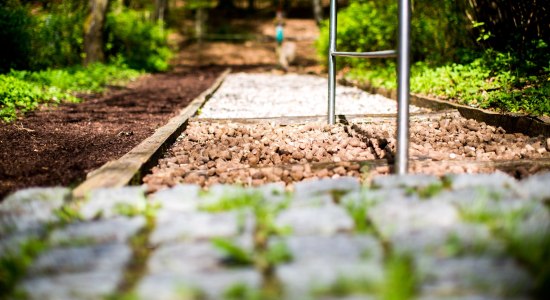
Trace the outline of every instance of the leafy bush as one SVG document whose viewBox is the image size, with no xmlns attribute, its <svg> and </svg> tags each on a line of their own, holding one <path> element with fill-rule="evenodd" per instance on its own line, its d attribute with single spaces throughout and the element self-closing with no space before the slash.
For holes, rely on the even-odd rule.
<svg viewBox="0 0 550 300">
<path fill-rule="evenodd" d="M 531 68 L 529 73 L 522 71 L 522 67 L 516 67 L 518 58 L 512 53 L 505 53 L 493 51 L 487 51 L 483 53 L 477 53 L 477 58 L 473 58 L 472 53 L 464 63 L 448 63 L 438 67 L 434 67 L 422 61 L 411 65 L 411 92 L 434 96 L 479 108 L 494 108 L 510 112 L 519 112 L 537 115 L 550 115 L 550 102 L 548 98 L 550 91 L 550 67 L 545 68 L 541 71 L 535 71 Z M 367 80 L 373 85 L 396 89 L 396 76 L 395 65 L 375 66 L 369 69 L 353 69 L 348 76 L 356 80 Z"/>
<path fill-rule="evenodd" d="M 31 43 L 34 50 L 29 60 L 31 69 L 36 70 L 47 68 L 59 68 L 79 64 L 82 60 L 81 55 L 83 51 L 83 24 L 87 11 L 87 6 L 85 1 L 73 1 L 67 1 L 51 2 L 44 10 L 34 16 L 33 21 L 33 26 Z"/>
<path fill-rule="evenodd" d="M 28 63 L 27 59 L 30 55 L 31 51 L 30 37 L 31 37 L 30 31 L 32 20 L 25 7 L 20 5 L 19 1 L 15 0 L 0 0 L 0 41 L 2 41 L 2 47 L 0 47 L 0 73 L 4 73 L 12 68 L 24 68 L 28 67 Z"/>
<path fill-rule="evenodd" d="M 336 47 L 338 51 L 347 51 L 360 52 L 392 49 L 396 48 L 397 17 L 397 1 L 390 1 L 354 1 L 346 8 L 339 11 L 338 16 L 338 25 Z M 322 24 L 320 36 L 317 42 L 317 48 L 320 57 L 326 58 L 329 45 L 329 33 L 328 20 Z M 368 62 L 367 60 L 357 59 L 341 58 L 347 64 L 357 66 Z"/>
<path fill-rule="evenodd" d="M 462 12 L 461 7 L 456 1 L 446 0 L 438 2 L 435 6 L 432 1 L 424 0 L 414 1 L 411 25 L 411 53 L 414 60 L 423 60 L 427 59 L 434 63 L 444 62 L 456 56 L 455 51 L 471 44 L 470 36 L 466 33 L 466 17 Z M 397 1 L 389 0 L 355 0 L 346 8 L 342 9 L 338 12 L 337 47 L 338 51 L 350 51 L 359 52 L 395 49 L 397 45 L 398 15 Z M 317 45 L 319 55 L 325 62 L 328 49 L 329 35 L 328 20 L 322 24 L 320 36 Z M 391 60 L 368 60 L 353 58 L 338 58 L 346 65 L 362 67 L 374 65 L 387 65 Z"/>
<path fill-rule="evenodd" d="M 107 39 L 106 50 L 107 54 L 112 58 L 121 55 L 130 68 L 152 71 L 164 71 L 168 69 L 168 61 L 172 56 L 172 52 L 168 46 L 167 41 L 167 33 L 162 23 L 151 22 L 147 13 L 121 8 L 108 14 L 106 22 Z"/>
</svg>

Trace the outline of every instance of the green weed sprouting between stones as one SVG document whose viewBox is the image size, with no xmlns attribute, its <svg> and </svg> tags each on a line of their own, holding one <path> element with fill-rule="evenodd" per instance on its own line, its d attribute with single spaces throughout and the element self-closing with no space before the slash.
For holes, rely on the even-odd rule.
<svg viewBox="0 0 550 300">
<path fill-rule="evenodd" d="M 375 205 L 379 200 L 375 197 L 369 195 L 364 192 L 369 192 L 365 190 L 360 194 L 348 194 L 342 197 L 341 204 L 346 210 L 348 214 L 352 219 L 354 223 L 354 228 L 357 233 L 367 233 L 374 234 L 376 232 L 367 215 L 369 209 Z"/>
<path fill-rule="evenodd" d="M 339 276 L 334 283 L 328 286 L 318 286 L 313 288 L 311 294 L 315 299 L 322 296 L 344 297 L 356 295 L 368 295 L 372 296 L 376 299 L 387 300 L 406 300 L 411 299 L 415 296 L 417 279 L 411 257 L 394 255 L 390 254 L 390 256 L 385 263 L 385 275 L 382 282 L 373 282 L 372 280 L 362 277 L 352 277 L 345 275 Z"/>
<path fill-rule="evenodd" d="M 415 274 L 412 258 L 406 256 L 391 255 L 386 264 L 386 271 L 384 283 L 381 290 L 380 299 L 385 300 L 404 300 L 411 299 L 415 296 L 417 281 Z"/>
<path fill-rule="evenodd" d="M 14 251 L 3 254 L 0 258 L 0 299 L 10 299 L 10 296 L 16 296 L 19 292 L 15 290 L 16 285 L 26 274 L 27 269 L 36 257 L 47 248 L 47 244 L 44 240 L 36 238 L 31 238 L 21 244 L 18 251 Z"/>
<path fill-rule="evenodd" d="M 57 219 L 59 224 L 68 224 L 76 221 L 80 221 L 84 220 L 78 209 L 74 206 L 70 204 L 65 204 L 58 209 L 53 212 Z"/>
<path fill-rule="evenodd" d="M 481 190 L 476 199 L 475 205 L 471 206 L 465 206 L 460 208 L 462 217 L 467 221 L 485 224 L 490 228 L 491 232 L 497 236 L 505 243 L 508 253 L 526 266 L 535 278 L 535 293 L 538 299 L 546 299 L 550 294 L 550 227 L 548 224 L 539 231 L 526 233 L 521 230 L 521 225 L 538 212 L 544 211 L 544 205 L 537 202 L 523 202 L 528 200 L 516 200 L 521 202 L 520 206 L 509 209 L 490 209 L 491 202 L 497 202 L 501 199 L 497 195 Z"/>
<path fill-rule="evenodd" d="M 373 283 L 370 279 L 361 277 L 351 277 L 344 275 L 340 275 L 333 283 L 327 286 L 323 286 L 315 287 L 312 289 L 311 293 L 314 298 L 325 296 L 344 297 L 354 295 L 374 295 L 379 294 L 380 290 L 379 284 Z"/>
<path fill-rule="evenodd" d="M 142 215 L 148 218 L 153 218 L 160 207 L 160 203 L 152 202 L 145 200 L 145 204 L 137 204 L 119 203 L 115 205 L 114 209 L 116 213 L 122 216 L 131 217 Z"/>
<path fill-rule="evenodd" d="M 432 198 L 440 193 L 447 188 L 447 187 L 444 182 L 439 182 L 431 184 L 430 184 L 424 187 L 407 187 L 406 190 L 406 194 L 409 195 L 417 194 L 420 198 L 421 199 L 428 199 Z"/>
<path fill-rule="evenodd" d="M 263 299 L 275 299 L 282 293 L 280 283 L 276 277 L 275 270 L 277 265 L 292 260 L 292 254 L 289 249 L 284 240 L 275 240 L 274 238 L 281 237 L 290 231 L 286 228 L 280 228 L 275 223 L 275 219 L 278 214 L 288 206 L 289 202 L 288 198 L 280 202 L 274 201 L 267 201 L 261 193 L 256 191 L 249 192 L 243 190 L 239 193 L 236 193 L 232 195 L 223 197 L 216 202 L 203 205 L 201 209 L 208 211 L 215 212 L 233 210 L 250 210 L 255 218 L 255 222 L 252 235 L 253 239 L 253 248 L 251 251 L 243 248 L 237 244 L 232 240 L 224 238 L 217 238 L 212 240 L 213 246 L 222 251 L 225 255 L 225 260 L 228 264 L 239 265 L 253 265 L 260 274 L 262 278 L 262 283 L 261 294 Z M 244 290 L 236 288 L 231 294 Z"/>
<path fill-rule="evenodd" d="M 76 102 L 80 101 L 76 94 L 81 93 L 100 92 L 108 85 L 120 85 L 139 76 L 141 72 L 130 69 L 121 64 L 116 63 L 111 65 L 99 64 L 93 64 L 87 67 L 74 67 L 63 69 L 51 69 L 40 71 L 12 71 L 6 74 L 0 74 L 0 119 L 5 122 L 12 121 L 26 112 L 36 109 L 40 104 L 58 104 L 62 102 Z"/>
</svg>

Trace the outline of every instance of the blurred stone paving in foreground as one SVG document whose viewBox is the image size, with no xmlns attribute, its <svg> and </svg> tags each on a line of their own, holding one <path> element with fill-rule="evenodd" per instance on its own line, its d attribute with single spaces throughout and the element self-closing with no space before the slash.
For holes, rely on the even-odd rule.
<svg viewBox="0 0 550 300">
<path fill-rule="evenodd" d="M 0 205 L 0 298 L 33 299 L 540 299 L 547 295 L 550 281 L 550 217 L 548 204 L 550 199 L 550 173 L 535 175 L 520 182 L 503 173 L 479 175 L 463 174 L 440 177 L 425 175 L 377 176 L 370 183 L 361 185 L 357 178 L 347 177 L 297 182 L 291 191 L 276 183 L 254 188 L 221 185 L 211 186 L 207 192 L 194 185 L 181 185 L 145 196 L 143 186 L 96 190 L 87 199 L 72 201 L 68 188 L 51 188 L 22 190 L 6 198 Z"/>
</svg>

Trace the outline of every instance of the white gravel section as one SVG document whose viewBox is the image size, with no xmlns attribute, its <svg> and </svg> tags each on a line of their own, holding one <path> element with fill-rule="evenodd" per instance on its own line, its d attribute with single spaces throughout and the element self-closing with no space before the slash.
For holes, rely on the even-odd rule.
<svg viewBox="0 0 550 300">
<path fill-rule="evenodd" d="M 201 110 L 200 118 L 254 118 L 296 116 L 321 116 L 327 114 L 328 106 L 328 86 L 327 79 L 317 76 L 292 74 L 280 75 L 260 73 L 256 74 L 242 73 L 229 74 L 219 89 Z M 374 95 L 353 87 L 337 86 L 336 93 L 336 114 L 383 114 L 396 113 L 397 105 L 395 101 L 379 95 Z M 415 112 L 422 109 L 411 105 L 410 112 Z"/>
</svg>

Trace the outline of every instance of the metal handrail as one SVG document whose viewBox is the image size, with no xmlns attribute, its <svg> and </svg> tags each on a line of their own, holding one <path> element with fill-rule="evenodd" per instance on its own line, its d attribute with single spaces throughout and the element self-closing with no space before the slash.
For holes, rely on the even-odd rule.
<svg viewBox="0 0 550 300">
<path fill-rule="evenodd" d="M 369 52 L 342 52 L 336 51 L 337 21 L 337 9 L 336 0 L 330 0 L 330 7 L 329 40 L 328 65 L 329 78 L 328 85 L 328 123 L 332 126 L 335 122 L 335 99 L 336 57 L 340 56 L 349 57 L 378 58 L 394 57 L 397 56 L 397 98 L 398 105 L 397 112 L 397 153 L 395 162 L 396 166 L 395 170 L 397 174 L 405 174 L 408 170 L 409 126 L 409 104 L 410 82 L 410 25 L 411 9 L 410 0 L 399 0 L 398 6 L 399 14 L 398 45 L 397 50 L 389 50 Z"/>
</svg>

